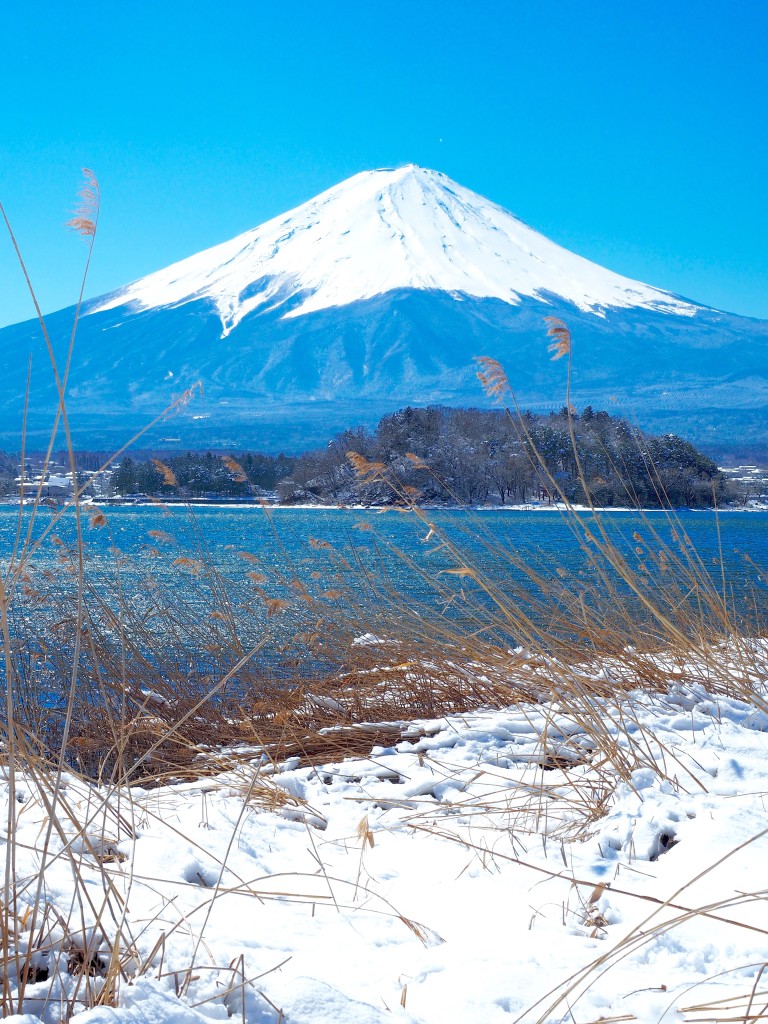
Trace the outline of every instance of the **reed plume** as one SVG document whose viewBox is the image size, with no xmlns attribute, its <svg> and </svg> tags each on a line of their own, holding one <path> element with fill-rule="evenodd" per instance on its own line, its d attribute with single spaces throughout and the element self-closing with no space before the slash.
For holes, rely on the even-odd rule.
<svg viewBox="0 0 768 1024">
<path fill-rule="evenodd" d="M 548 351 L 553 353 L 552 360 L 557 360 L 571 353 L 572 341 L 570 330 L 563 320 L 555 317 L 546 317 L 545 321 L 550 325 L 547 331 L 547 335 L 555 340 L 548 347 Z"/>
<path fill-rule="evenodd" d="M 222 455 L 221 460 L 230 473 L 233 482 L 240 483 L 248 483 L 248 478 L 240 463 L 232 457 L 227 455 Z"/>
<path fill-rule="evenodd" d="M 506 373 L 501 363 L 491 357 L 481 356 L 474 359 L 480 368 L 477 372 L 477 376 L 487 396 L 497 402 L 502 402 L 507 394 L 512 390 Z"/>
<path fill-rule="evenodd" d="M 376 479 L 382 479 L 386 476 L 387 466 L 383 463 L 374 461 L 370 461 L 356 451 L 347 451 L 346 456 L 353 468 L 358 479 L 362 483 L 368 483 Z"/>
<path fill-rule="evenodd" d="M 71 218 L 66 222 L 66 226 L 84 238 L 90 240 L 95 236 L 98 219 L 100 199 L 100 191 L 98 181 L 94 172 L 87 168 L 83 168 L 83 181 L 78 193 L 78 204 Z"/>
<path fill-rule="evenodd" d="M 173 487 L 178 487 L 178 481 L 176 476 L 172 469 L 167 464 L 156 458 L 152 458 L 151 461 L 162 477 L 162 481 L 163 485 Z"/>
</svg>

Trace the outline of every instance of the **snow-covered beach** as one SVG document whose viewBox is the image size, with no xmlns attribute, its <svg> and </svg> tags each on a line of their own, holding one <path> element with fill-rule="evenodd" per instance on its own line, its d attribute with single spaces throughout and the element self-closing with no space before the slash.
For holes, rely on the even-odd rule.
<svg viewBox="0 0 768 1024">
<path fill-rule="evenodd" d="M 3 799 L 14 799 L 17 949 L 32 947 L 22 1014 L 8 1017 L 15 1024 L 59 1021 L 69 1011 L 85 1024 L 150 1021 L 186 1024 L 231 1018 L 255 1024 L 383 1024 L 390 1019 L 421 1024 L 587 1021 L 687 1021 L 758 1018 L 765 1004 L 764 866 L 768 841 L 765 817 L 768 712 L 759 687 L 752 702 L 706 691 L 701 664 L 668 665 L 673 681 L 664 694 L 635 691 L 591 702 L 604 739 L 602 750 L 579 714 L 547 700 L 396 725 L 391 746 L 373 746 L 368 755 L 319 765 L 295 759 L 277 764 L 253 751 L 233 750 L 202 758 L 200 779 L 147 790 L 98 787 L 65 775 L 57 826 L 49 834 L 50 789 L 21 772 L 10 795 L 5 771 Z M 743 657 L 723 646 L 718 657 L 736 684 L 744 681 Z M 524 677 L 545 685 L 550 666 L 520 663 Z M 91 1007 L 107 978 L 114 1006 Z M 4 984 L 13 993 L 20 983 L 10 962 Z M 751 664 L 765 665 L 765 651 L 754 643 Z"/>
</svg>

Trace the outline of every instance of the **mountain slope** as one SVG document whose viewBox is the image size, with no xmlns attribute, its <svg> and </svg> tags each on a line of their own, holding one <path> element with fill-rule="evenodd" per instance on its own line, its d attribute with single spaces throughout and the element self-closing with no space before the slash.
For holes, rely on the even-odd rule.
<svg viewBox="0 0 768 1024">
<path fill-rule="evenodd" d="M 669 294 L 612 273 L 556 245 L 506 211 L 437 173 L 410 165 L 400 169 L 363 172 L 288 213 L 234 239 L 175 264 L 128 286 L 93 307 L 101 311 L 134 302 L 140 308 L 177 305 L 199 298 L 210 298 L 221 318 L 225 336 L 252 311 L 276 305 L 292 294 L 301 300 L 283 315 L 293 317 L 335 306 L 344 306 L 395 290 L 408 289 L 447 291 L 519 304 L 522 297 L 535 297 L 547 291 L 587 311 L 624 307 L 659 309 L 692 316 L 696 308 Z"/>
<path fill-rule="evenodd" d="M 557 315 L 568 321 L 574 336 L 574 400 L 603 406 L 614 400 L 644 426 L 677 430 L 702 442 L 758 433 L 768 401 L 768 324 L 722 313 L 610 272 L 554 244 L 510 214 L 438 173 L 412 167 L 361 173 L 281 217 L 85 305 L 70 379 L 69 404 L 78 445 L 111 446 L 152 418 L 193 381 L 203 380 L 205 395 L 146 439 L 153 444 L 171 436 L 188 446 L 303 447 L 404 404 L 483 404 L 471 357 L 485 353 L 503 360 L 523 404 L 545 409 L 563 404 L 562 373 L 547 360 L 544 316 Z M 0 330 L 0 369 L 7 385 L 0 406 L 0 443 L 17 434 L 29 351 L 37 351 L 28 425 L 35 436 L 42 431 L 55 397 L 45 374 L 39 328 L 32 322 Z M 71 328 L 72 309 L 48 317 L 49 330 L 63 352 Z"/>
</svg>

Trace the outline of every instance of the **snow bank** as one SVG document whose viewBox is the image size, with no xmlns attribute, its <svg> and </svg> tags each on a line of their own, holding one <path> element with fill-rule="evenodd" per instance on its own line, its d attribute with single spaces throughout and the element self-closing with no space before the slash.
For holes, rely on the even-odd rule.
<svg viewBox="0 0 768 1024">
<path fill-rule="evenodd" d="M 67 967 L 80 929 L 93 927 L 92 908 L 76 909 L 73 863 L 83 877 L 79 889 L 102 914 L 107 939 L 122 931 L 117 1006 L 74 1007 L 82 1023 L 244 1021 L 254 1024 L 360 1024 L 592 1020 L 689 1021 L 706 1018 L 706 1011 L 682 1010 L 726 999 L 743 1014 L 765 955 L 764 865 L 768 854 L 765 813 L 768 772 L 767 715 L 742 701 L 711 695 L 684 678 L 664 697 L 632 692 L 619 702 L 596 702 L 594 711 L 631 762 L 626 777 L 619 777 L 576 718 L 551 704 L 526 705 L 417 723 L 419 739 L 373 750 L 370 756 L 317 766 L 273 766 L 251 754 L 210 779 L 152 790 L 114 793 L 68 778 L 64 795 L 72 820 L 51 838 L 42 894 L 50 909 L 47 959 L 51 976 L 27 986 L 24 1014 L 7 1018 L 16 1024 L 58 1021 L 79 980 Z M 24 778 L 16 797 L 16 870 L 20 908 L 32 905 L 47 822 L 45 804 L 33 779 Z M 108 962 L 109 947 L 101 933 L 89 932 L 88 947 Z M 97 991 L 99 971 L 87 983 Z"/>
</svg>

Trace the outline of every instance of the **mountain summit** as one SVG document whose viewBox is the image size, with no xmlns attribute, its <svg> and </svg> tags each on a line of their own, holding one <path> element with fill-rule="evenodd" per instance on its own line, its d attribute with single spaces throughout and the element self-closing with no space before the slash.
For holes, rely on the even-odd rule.
<svg viewBox="0 0 768 1024">
<path fill-rule="evenodd" d="M 283 315 L 295 317 L 331 307 L 342 307 L 401 289 L 433 290 L 482 298 L 496 298 L 513 305 L 548 294 L 574 304 L 580 310 L 602 314 L 606 307 L 652 309 L 692 316 L 697 308 L 670 294 L 612 273 L 558 246 L 508 212 L 437 172 L 410 165 L 397 169 L 383 169 L 359 173 L 294 210 L 241 235 L 133 283 L 92 308 L 96 312 L 131 303 L 142 309 L 177 305 L 204 297 L 212 302 L 220 316 L 225 336 L 252 311 L 273 308 L 293 297 L 299 300 Z"/>
<path fill-rule="evenodd" d="M 720 312 L 613 273 L 553 243 L 507 211 L 438 173 L 411 165 L 360 173 L 280 217 L 84 305 L 69 381 L 68 407 L 77 445 L 110 448 L 147 423 L 194 381 L 203 381 L 205 397 L 146 438 L 145 444 L 202 447 L 300 448 L 324 442 L 337 431 L 374 420 L 404 404 L 479 405 L 485 401 L 476 379 L 473 355 L 492 355 L 504 363 L 521 405 L 544 411 L 563 404 L 562 373 L 548 360 L 545 316 L 566 319 L 574 337 L 573 401 L 622 410 L 650 429 L 674 430 L 700 442 L 719 444 L 761 436 L 768 399 L 768 324 Z M 0 401 L 0 444 L 18 443 L 29 353 L 34 353 L 28 424 L 32 443 L 41 438 L 55 410 L 55 390 L 47 374 L 40 327 L 33 321 L 0 330 L 0 369 L 7 388 Z M 71 308 L 47 317 L 48 330 L 60 351 L 65 353 L 74 316 Z"/>
</svg>

